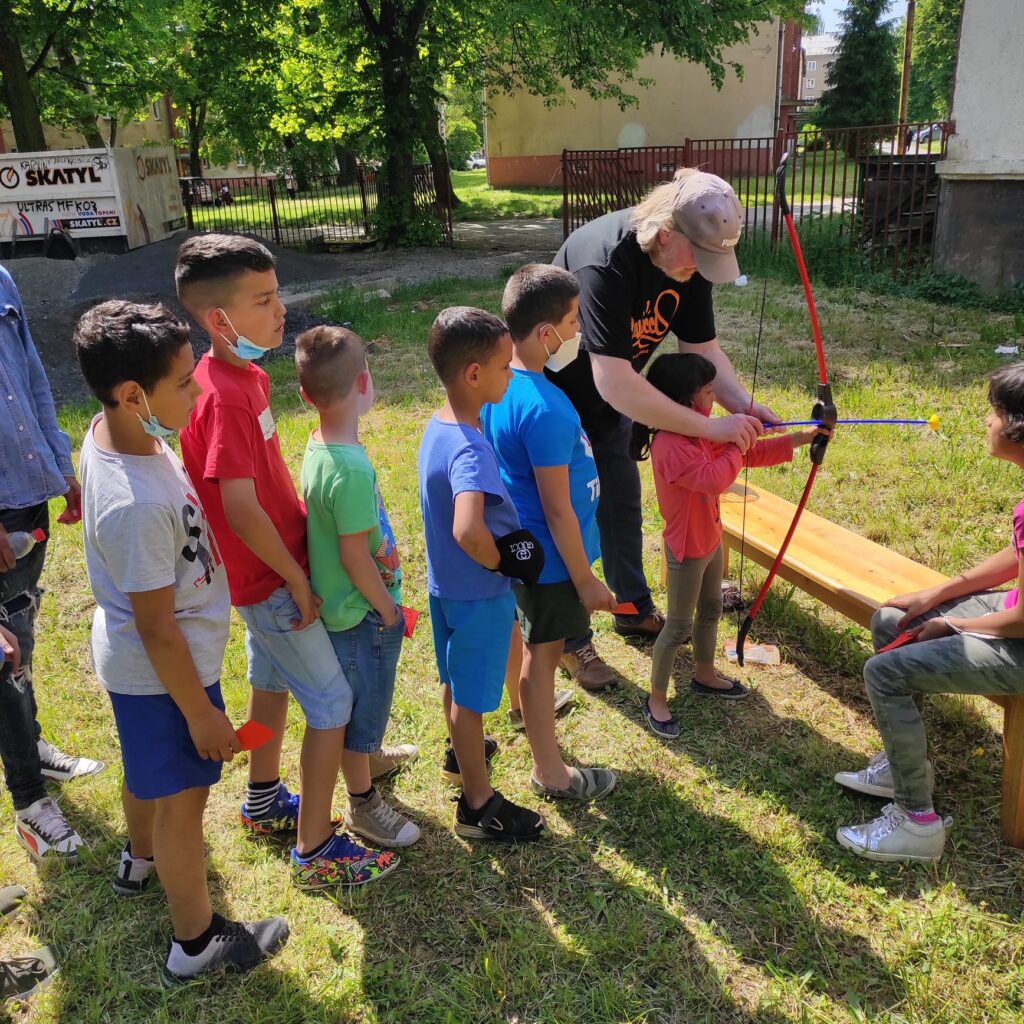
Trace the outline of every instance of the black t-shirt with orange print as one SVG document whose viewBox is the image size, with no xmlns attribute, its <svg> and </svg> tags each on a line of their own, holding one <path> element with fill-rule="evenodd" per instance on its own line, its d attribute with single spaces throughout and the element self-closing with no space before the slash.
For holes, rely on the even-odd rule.
<svg viewBox="0 0 1024 1024">
<path fill-rule="evenodd" d="M 623 417 L 601 398 L 594 383 L 589 352 L 629 360 L 636 371 L 641 371 L 670 330 L 682 343 L 699 344 L 716 338 L 711 284 L 697 273 L 686 283 L 673 280 L 656 267 L 639 246 L 630 225 L 631 208 L 601 216 L 573 232 L 555 256 L 554 264 L 572 272 L 581 284 L 580 313 L 582 340 L 580 355 L 563 372 L 548 375 L 572 400 L 591 439 L 604 439 L 618 427 Z"/>
</svg>

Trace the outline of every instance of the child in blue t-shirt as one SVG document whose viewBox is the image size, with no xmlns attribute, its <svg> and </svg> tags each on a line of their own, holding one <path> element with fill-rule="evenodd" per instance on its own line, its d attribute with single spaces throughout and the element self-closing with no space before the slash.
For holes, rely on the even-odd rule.
<svg viewBox="0 0 1024 1024">
<path fill-rule="evenodd" d="M 545 366 L 556 373 L 572 362 L 579 350 L 579 285 L 570 273 L 552 265 L 531 264 L 523 267 L 508 280 L 503 297 L 503 311 L 514 343 L 513 377 L 503 402 L 483 408 L 484 430 L 498 457 L 501 473 L 524 527 L 537 536 L 546 557 L 538 585 L 514 587 L 517 614 L 525 646 L 519 689 L 522 713 L 533 757 L 532 790 L 543 797 L 589 800 L 611 793 L 617 779 L 608 769 L 568 767 L 563 760 L 555 732 L 555 676 L 566 638 L 586 634 L 592 611 L 611 611 L 616 604 L 612 595 L 591 569 L 600 554 L 596 515 L 600 489 L 597 468 L 577 411 L 563 391 L 544 376 Z"/>
<path fill-rule="evenodd" d="M 511 803 L 492 788 L 487 773 L 482 717 L 500 704 L 514 615 L 509 576 L 534 584 L 543 568 L 544 552 L 534 536 L 523 528 L 501 478 L 494 452 L 481 433 L 480 414 L 483 405 L 500 401 L 509 383 L 512 346 L 505 323 L 489 313 L 465 306 L 443 309 L 433 324 L 428 341 L 429 357 L 447 393 L 447 400 L 429 423 L 422 439 L 418 462 L 421 506 L 425 532 L 430 616 L 455 770 L 463 788 L 455 811 L 455 833 L 466 838 L 529 841 L 538 839 L 546 823 L 541 815 Z"/>
</svg>

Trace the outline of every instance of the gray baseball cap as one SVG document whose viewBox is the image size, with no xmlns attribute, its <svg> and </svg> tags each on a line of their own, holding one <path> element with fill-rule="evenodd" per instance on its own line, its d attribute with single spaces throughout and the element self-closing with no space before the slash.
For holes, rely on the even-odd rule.
<svg viewBox="0 0 1024 1024">
<path fill-rule="evenodd" d="M 704 278 L 713 283 L 727 283 L 735 281 L 740 273 L 735 251 L 743 224 L 743 209 L 732 187 L 719 176 L 699 171 L 681 178 L 673 209 L 673 219 L 677 230 L 687 238 L 693 247 L 697 269 Z"/>
</svg>

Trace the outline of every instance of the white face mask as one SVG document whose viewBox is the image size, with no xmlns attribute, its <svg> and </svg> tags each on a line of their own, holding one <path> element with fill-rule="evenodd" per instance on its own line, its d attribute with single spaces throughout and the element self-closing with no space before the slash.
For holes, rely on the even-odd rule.
<svg viewBox="0 0 1024 1024">
<path fill-rule="evenodd" d="M 578 332 L 569 339 L 563 339 L 552 325 L 552 329 L 561 342 L 560 346 L 553 355 L 544 347 L 549 357 L 545 364 L 546 368 L 554 373 L 560 372 L 575 360 L 579 352 L 582 335 Z"/>
</svg>

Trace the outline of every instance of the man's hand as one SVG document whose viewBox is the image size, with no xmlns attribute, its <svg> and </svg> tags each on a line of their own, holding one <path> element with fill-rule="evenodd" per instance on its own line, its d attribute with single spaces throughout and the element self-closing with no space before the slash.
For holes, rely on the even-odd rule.
<svg viewBox="0 0 1024 1024">
<path fill-rule="evenodd" d="M 319 616 L 319 610 L 323 600 L 312 592 L 308 579 L 303 576 L 301 580 L 297 580 L 291 583 L 286 581 L 285 585 L 299 609 L 300 618 L 292 620 L 293 629 L 300 631 L 305 629 L 312 625 Z"/>
<path fill-rule="evenodd" d="M 0 524 L 0 572 L 5 572 L 15 568 L 17 560 L 12 549 L 6 529 Z"/>
<path fill-rule="evenodd" d="M 710 418 L 705 436 L 708 440 L 718 443 L 734 443 L 738 448 L 744 454 L 764 431 L 763 423 L 757 417 L 740 413 L 727 416 Z"/>
<path fill-rule="evenodd" d="M 10 660 L 12 664 L 12 673 L 17 673 L 20 667 L 20 645 L 17 636 L 9 630 L 0 625 L 0 650 L 3 654 L 3 661 Z"/>
<path fill-rule="evenodd" d="M 773 424 L 781 421 L 781 417 L 773 410 L 769 407 L 760 403 L 752 402 L 748 410 L 750 415 L 758 419 L 762 424 Z"/>
<path fill-rule="evenodd" d="M 579 599 L 589 613 L 597 611 L 612 611 L 617 603 L 613 595 L 604 583 L 592 574 L 589 579 L 576 588 Z"/>
<path fill-rule="evenodd" d="M 187 721 L 191 738 L 200 758 L 228 762 L 232 760 L 235 753 L 239 752 L 242 748 L 234 729 L 226 715 L 210 703 L 208 710 Z"/>
<path fill-rule="evenodd" d="M 931 588 L 925 590 L 894 596 L 884 603 L 883 607 L 895 607 L 903 610 L 907 613 L 898 621 L 897 628 L 901 631 L 905 629 L 910 622 L 922 616 L 934 608 L 940 602 L 936 588 Z"/>
<path fill-rule="evenodd" d="M 66 508 L 58 517 L 58 522 L 67 525 L 78 524 L 82 518 L 81 486 L 74 475 L 64 477 L 70 488 L 65 495 Z"/>
</svg>

